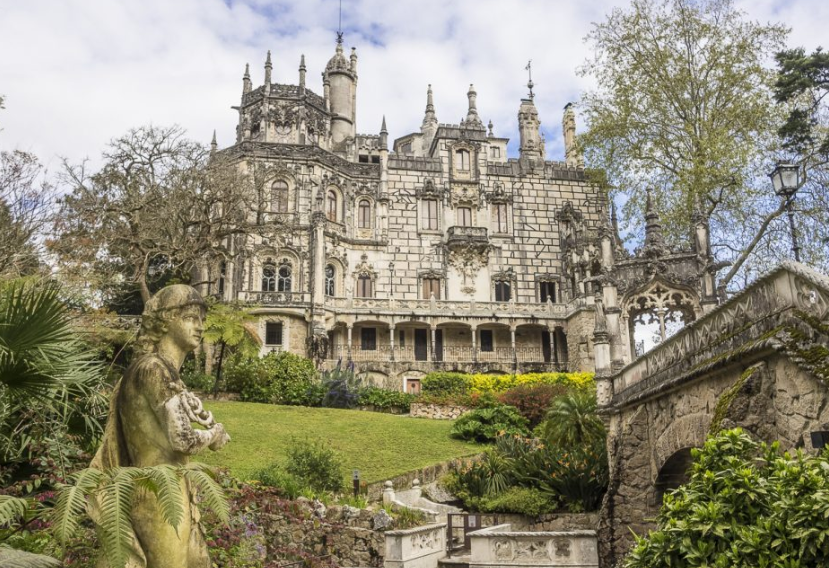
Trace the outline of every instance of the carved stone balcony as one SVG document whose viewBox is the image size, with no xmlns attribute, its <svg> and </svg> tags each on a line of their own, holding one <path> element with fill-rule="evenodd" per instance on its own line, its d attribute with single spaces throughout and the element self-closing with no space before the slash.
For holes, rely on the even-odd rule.
<svg viewBox="0 0 829 568">
<path fill-rule="evenodd" d="M 474 247 L 485 247 L 489 245 L 486 227 L 457 226 L 453 226 L 448 228 L 446 240 L 447 246 L 451 249 L 473 246 Z"/>
</svg>

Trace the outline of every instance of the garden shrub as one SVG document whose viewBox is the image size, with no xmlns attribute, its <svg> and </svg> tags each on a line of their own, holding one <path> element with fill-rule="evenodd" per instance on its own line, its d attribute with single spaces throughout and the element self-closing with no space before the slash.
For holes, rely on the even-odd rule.
<svg viewBox="0 0 829 568">
<path fill-rule="evenodd" d="M 321 440 L 301 440 L 293 439 L 287 450 L 288 460 L 284 470 L 302 481 L 315 491 L 325 491 L 338 492 L 342 491 L 344 478 L 342 461 L 333 449 Z"/>
<path fill-rule="evenodd" d="M 554 399 L 546 416 L 545 421 L 540 429 L 548 443 L 554 445 L 573 448 L 588 446 L 598 441 L 603 442 L 606 436 L 605 425 L 596 412 L 597 408 L 596 395 L 595 391 L 582 390 L 568 393 Z"/>
<path fill-rule="evenodd" d="M 312 388 L 318 380 L 316 370 L 312 361 L 303 357 L 287 352 L 270 353 L 264 357 L 236 358 L 229 364 L 225 372 L 229 390 L 239 392 L 243 401 L 293 405 L 309 405 L 313 392 Z"/>
<path fill-rule="evenodd" d="M 479 499 L 477 509 L 482 512 L 493 513 L 516 513 L 535 517 L 555 512 L 559 506 L 558 500 L 553 496 L 536 488 L 517 486 L 491 497 L 486 497 Z"/>
<path fill-rule="evenodd" d="M 500 434 L 524 436 L 528 434 L 527 421 L 514 407 L 504 405 L 492 406 L 494 407 L 479 408 L 463 415 L 454 422 L 450 436 L 464 440 L 482 443 L 493 442 Z"/>
<path fill-rule="evenodd" d="M 412 394 L 400 391 L 370 386 L 359 390 L 357 402 L 358 406 L 372 406 L 378 409 L 387 410 L 395 409 L 404 412 L 408 412 L 411 404 L 417 397 Z"/>
<path fill-rule="evenodd" d="M 462 395 L 467 394 L 468 388 L 468 374 L 457 372 L 441 372 L 430 372 L 421 380 L 421 389 L 423 394 L 439 396 L 454 395 Z"/>
<path fill-rule="evenodd" d="M 334 408 L 354 408 L 358 403 L 359 395 L 361 387 L 361 379 L 355 374 L 353 363 L 349 363 L 344 370 L 338 362 L 335 369 L 323 373 L 321 381 L 321 387 L 322 397 L 320 404 L 325 407 Z"/>
<path fill-rule="evenodd" d="M 781 453 L 778 442 L 769 445 L 755 441 L 741 429 L 733 429 L 709 438 L 701 449 L 692 449 L 693 460 L 689 482 L 673 492 L 666 494 L 656 520 L 657 528 L 646 537 L 639 539 L 623 563 L 624 568 L 662 568 L 682 566 L 760 566 L 769 568 L 812 567 L 829 566 L 829 451 L 825 450 L 818 455 L 807 455 L 801 452 Z"/>
<path fill-rule="evenodd" d="M 503 404 L 515 407 L 527 420 L 531 429 L 536 427 L 545 417 L 552 401 L 556 398 L 568 392 L 568 386 L 563 384 L 523 384 L 506 391 L 496 397 Z"/>
<path fill-rule="evenodd" d="M 279 494 L 291 499 L 295 499 L 301 495 L 307 489 L 307 485 L 303 481 L 292 474 L 287 472 L 280 464 L 275 463 L 259 470 L 252 475 L 252 479 L 257 481 L 264 486 L 271 487 L 277 489 Z"/>
</svg>

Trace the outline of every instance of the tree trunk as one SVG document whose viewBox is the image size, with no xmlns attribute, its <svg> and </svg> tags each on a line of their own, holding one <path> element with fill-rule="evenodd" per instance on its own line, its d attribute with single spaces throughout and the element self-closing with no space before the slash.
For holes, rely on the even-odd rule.
<svg viewBox="0 0 829 568">
<path fill-rule="evenodd" d="M 226 343 L 222 340 L 217 364 L 217 372 L 216 379 L 213 392 L 214 396 L 219 392 L 222 375 L 222 367 L 223 359 Z"/>
<path fill-rule="evenodd" d="M 146 271 L 142 270 L 141 274 L 138 278 L 137 283 L 138 284 L 142 302 L 145 306 L 150 299 L 151 295 L 146 279 Z"/>
</svg>

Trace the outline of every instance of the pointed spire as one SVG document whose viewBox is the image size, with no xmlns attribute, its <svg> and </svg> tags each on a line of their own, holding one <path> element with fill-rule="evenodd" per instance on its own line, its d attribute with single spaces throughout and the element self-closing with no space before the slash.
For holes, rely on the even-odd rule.
<svg viewBox="0 0 829 568">
<path fill-rule="evenodd" d="M 249 63 L 246 63 L 243 78 L 243 95 L 249 93 L 252 89 L 252 85 L 250 77 Z"/>
<path fill-rule="evenodd" d="M 427 91 L 427 98 L 426 113 L 434 113 L 435 111 L 433 99 L 433 93 L 431 84 L 428 84 Z"/>
<path fill-rule="evenodd" d="M 383 117 L 380 131 L 380 135 L 379 146 L 381 150 L 388 150 L 388 134 L 385 115 Z"/>
<path fill-rule="evenodd" d="M 306 75 L 306 70 L 305 57 L 302 53 L 299 68 L 299 84 L 300 90 L 304 91 L 305 87 Z"/>
<path fill-rule="evenodd" d="M 429 84 L 427 90 L 427 102 L 424 116 L 421 127 L 421 132 L 431 128 L 436 128 L 438 122 L 433 101 L 433 94 L 431 84 Z"/>
<path fill-rule="evenodd" d="M 265 67 L 264 90 L 267 95 L 270 91 L 271 83 L 272 65 L 271 58 L 271 54 L 270 50 L 268 50 L 265 64 L 264 69 Z"/>
<path fill-rule="evenodd" d="M 211 144 L 211 154 L 216 152 L 217 148 L 217 144 L 216 131 L 214 128 Z"/>
<path fill-rule="evenodd" d="M 476 102 L 477 94 L 474 88 L 474 85 L 470 84 L 469 90 L 467 94 L 468 98 L 468 112 L 465 120 L 466 126 L 475 126 L 483 129 L 483 124 L 477 112 Z"/>
</svg>

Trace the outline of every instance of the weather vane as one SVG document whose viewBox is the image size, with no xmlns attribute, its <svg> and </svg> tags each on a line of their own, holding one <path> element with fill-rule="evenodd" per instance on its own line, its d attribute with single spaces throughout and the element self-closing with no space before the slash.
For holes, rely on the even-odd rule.
<svg viewBox="0 0 829 568">
<path fill-rule="evenodd" d="M 532 80 L 532 71 L 531 66 L 532 60 L 529 60 L 527 65 L 524 69 L 528 71 L 529 76 L 529 80 L 527 85 L 529 89 L 529 98 L 532 100 L 534 97 L 533 91 L 532 91 L 534 84 Z"/>
<path fill-rule="evenodd" d="M 339 16 L 337 36 L 337 40 L 338 44 L 342 44 L 343 40 L 342 23 L 342 0 L 339 0 Z"/>
</svg>

